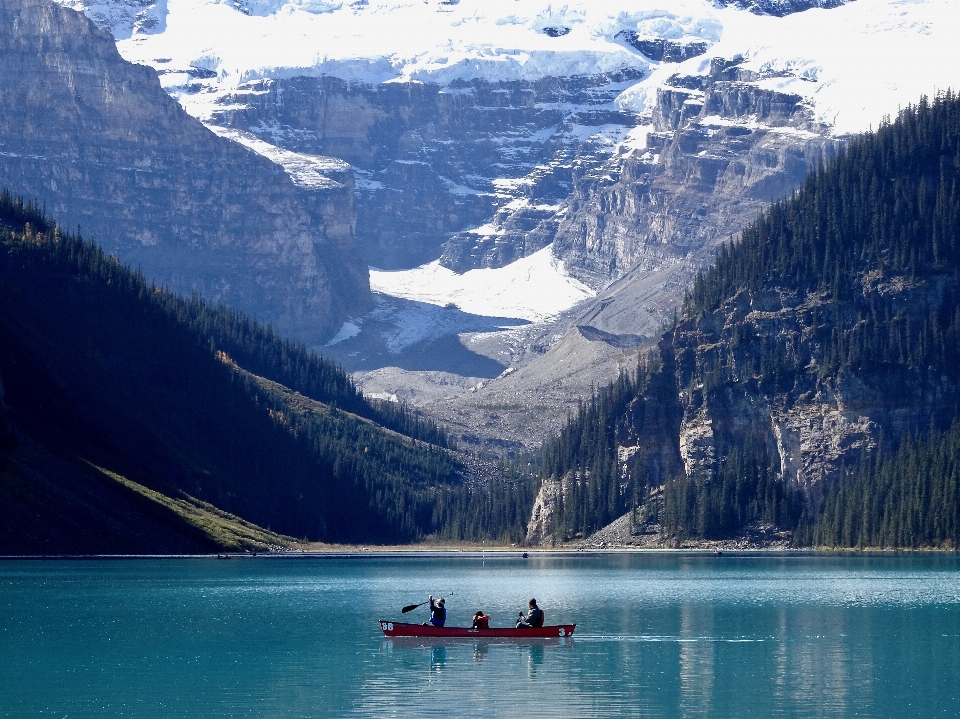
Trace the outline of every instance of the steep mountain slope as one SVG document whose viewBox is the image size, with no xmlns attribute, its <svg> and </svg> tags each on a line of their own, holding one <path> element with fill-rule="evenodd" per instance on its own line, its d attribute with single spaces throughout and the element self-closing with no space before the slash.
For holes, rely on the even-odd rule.
<svg viewBox="0 0 960 719">
<path fill-rule="evenodd" d="M 357 237 L 377 269 L 411 272 L 400 278 L 375 273 L 378 296 L 372 313 L 351 317 L 326 352 L 344 365 L 365 390 L 406 400 L 445 420 L 467 439 L 497 453 L 534 446 L 545 428 L 558 428 L 575 398 L 613 377 L 639 343 L 652 337 L 680 303 L 684 289 L 722 241 L 740 230 L 765 204 L 797 187 L 808 170 L 833 154 L 849 133 L 866 130 L 921 95 L 957 83 L 958 5 L 947 0 L 723 0 L 546 2 L 542 0 L 312 2 L 191 0 L 110 2 L 63 0 L 112 30 L 124 57 L 156 68 L 165 89 L 208 126 L 294 168 L 303 153 L 333 155 L 349 162 L 356 172 Z M 527 293 L 550 300 L 551 310 L 532 322 L 521 306 L 512 314 L 453 309 L 475 278 L 468 271 L 515 267 L 540 252 L 551 253 L 556 278 L 584 282 L 597 296 L 574 308 L 573 293 L 547 290 L 533 273 L 526 282 Z M 438 264 L 463 274 L 462 288 L 449 283 L 446 297 L 403 289 L 435 272 Z M 513 284 L 518 273 L 512 270 L 500 276 Z"/>
<path fill-rule="evenodd" d="M 695 279 L 681 318 L 659 341 L 657 363 L 621 380 L 592 402 L 546 452 L 547 472 L 531 537 L 587 535 L 624 511 L 637 508 L 644 521 L 656 517 L 670 537 L 724 537 L 763 523 L 795 532 L 795 540 L 936 545 L 957 542 L 956 476 L 924 470 L 912 490 L 871 507 L 869 486 L 881 493 L 880 477 L 913 460 L 944 466 L 936 448 L 955 439 L 943 435 L 960 416 L 960 102 L 949 93 L 904 111 L 896 121 L 850 143 L 836 159 L 809 177 L 801 191 L 774 205 L 744 230 L 738 242 L 722 247 L 712 268 Z M 917 533 L 843 531 L 844 520 L 863 527 L 867 511 L 877 528 L 889 517 L 915 512 Z M 893 461 L 889 455 L 912 435 L 914 449 Z M 935 530 L 920 532 L 931 512 L 944 519 Z M 667 420 L 650 427 L 651 402 Z M 860 478 L 857 492 L 845 491 L 851 471 Z M 915 498 L 941 496 L 943 504 Z"/>
<path fill-rule="evenodd" d="M 111 37 L 80 14 L 47 0 L 3 0 L 0 4 L 0 72 L 4 111 L 0 115 L 0 175 L 8 188 L 39 201 L 68 226 L 76 227 L 160 283 L 187 294 L 196 290 L 211 300 L 228 302 L 273 323 L 287 333 L 316 341 L 332 335 L 345 318 L 370 309 L 365 260 L 357 253 L 353 235 L 353 189 L 350 171 L 336 168 L 309 188 L 298 187 L 278 164 L 208 131 L 163 92 L 152 70 L 123 61 Z"/>
<path fill-rule="evenodd" d="M 501 538 L 517 531 L 526 494 L 501 481 L 487 481 L 482 464 L 456 455 L 436 426 L 395 405 L 368 402 L 338 368 L 233 311 L 162 291 L 91 244 L 59 231 L 38 212 L 3 195 L 0 199 L 0 373 L 3 392 L 0 420 L 0 513 L 6 533 L 0 537 L 0 552 L 189 551 L 226 545 L 253 546 L 282 543 L 272 534 L 243 524 L 242 519 L 297 538 L 375 542 L 409 541 L 428 536 Z"/>
</svg>

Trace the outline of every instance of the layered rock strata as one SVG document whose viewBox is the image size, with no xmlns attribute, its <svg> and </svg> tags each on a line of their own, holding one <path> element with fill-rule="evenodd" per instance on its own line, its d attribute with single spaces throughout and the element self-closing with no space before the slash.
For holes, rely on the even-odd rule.
<svg viewBox="0 0 960 719">
<path fill-rule="evenodd" d="M 841 6 L 853 0 L 717 0 L 718 4 L 744 9 L 759 15 L 771 15 L 779 17 L 816 8 L 833 8 Z"/>
<path fill-rule="evenodd" d="M 841 305 L 824 294 L 774 286 L 757 291 L 742 290 L 711 313 L 685 319 L 665 333 L 656 350 L 663 363 L 644 394 L 633 402 L 617 439 L 622 477 L 649 476 L 654 487 L 667 476 L 689 476 L 710 482 L 737 447 L 762 447 L 777 478 L 804 494 L 810 507 L 816 508 L 827 485 L 855 466 L 864 452 L 933 427 L 949 426 L 960 400 L 960 385 L 926 367 L 906 364 L 834 371 L 824 365 L 825 349 L 838 334 L 849 334 L 856 327 L 857 307 L 893 306 L 905 326 L 922 327 L 932 308 L 937 308 L 959 291 L 954 277 L 934 275 L 925 280 L 870 272 L 860 278 L 860 296 Z M 550 542 L 550 521 L 565 488 L 576 476 L 546 479 L 536 499 L 526 539 L 531 544 Z M 656 421 L 637 411 L 637 407 L 656 411 Z"/>
<path fill-rule="evenodd" d="M 169 288 L 233 305 L 273 324 L 284 333 L 312 343 L 332 335 L 346 317 L 361 314 L 371 306 L 365 261 L 353 239 L 352 179 L 333 180 L 327 188 L 298 188 L 282 166 L 210 132 L 162 90 L 154 70 L 128 63 L 119 56 L 113 38 L 81 14 L 45 0 L 0 0 L 0 64 L 4 112 L 0 113 L 0 178 L 13 193 L 40 200 L 48 213 L 72 229 L 79 225 L 83 234 Z"/>
<path fill-rule="evenodd" d="M 759 74 L 742 70 L 737 59 L 727 61 L 714 59 L 706 76 L 671 76 L 667 85 L 658 90 L 644 149 L 620 148 L 605 162 L 597 163 L 592 156 L 574 163 L 573 191 L 557 230 L 555 251 L 581 278 L 601 287 L 641 264 L 652 270 L 703 254 L 741 228 L 761 207 L 799 187 L 810 169 L 835 152 L 840 142 L 828 135 L 828 128 L 817 125 L 800 97 L 758 87 Z M 592 155 L 588 144 L 580 152 Z"/>
<path fill-rule="evenodd" d="M 572 163 L 584 128 L 614 124 L 628 129 L 637 119 L 611 105 L 620 92 L 644 73 L 639 69 L 606 75 L 521 82 L 456 81 L 445 86 L 426 83 L 355 84 L 329 76 L 257 82 L 224 99 L 207 121 L 211 124 L 250 133 L 285 150 L 335 156 L 351 164 L 357 175 L 357 237 L 373 265 L 383 269 L 410 268 L 443 256 L 442 263 L 457 271 L 486 266 L 502 266 L 549 245 L 557 224 L 556 212 L 571 190 Z M 485 235 L 484 227 L 496 227 Z"/>
</svg>

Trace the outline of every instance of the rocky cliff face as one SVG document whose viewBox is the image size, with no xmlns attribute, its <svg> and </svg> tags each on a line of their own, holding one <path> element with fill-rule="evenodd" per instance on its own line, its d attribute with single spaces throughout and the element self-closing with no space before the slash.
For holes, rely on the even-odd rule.
<svg viewBox="0 0 960 719">
<path fill-rule="evenodd" d="M 40 200 L 49 214 L 70 227 L 80 225 L 82 232 L 159 283 L 181 292 L 198 291 L 209 300 L 227 302 L 290 334 L 312 343 L 333 334 L 347 316 L 362 314 L 371 306 L 365 259 L 357 252 L 353 236 L 352 178 L 345 171 L 322 187 L 298 187 L 280 165 L 215 135 L 190 116 L 161 89 L 154 70 L 122 61 L 112 37 L 80 14 L 45 0 L 0 0 L 0 89 L 6 111 L 0 114 L 0 176 L 13 193 Z"/>
<path fill-rule="evenodd" d="M 896 307 L 902 326 L 922 327 L 932 309 L 949 304 L 958 291 L 956 280 L 941 275 L 919 280 L 872 272 L 860 277 L 860 296 L 848 304 L 838 304 L 821 293 L 774 286 L 758 291 L 743 290 L 709 314 L 684 320 L 665 334 L 656 349 L 664 364 L 642 397 L 637 398 L 620 419 L 624 429 L 617 438 L 620 473 L 625 487 L 629 478 L 649 477 L 654 488 L 670 477 L 684 476 L 712 481 L 737 447 L 763 447 L 777 478 L 803 494 L 810 508 L 817 508 L 829 484 L 855 465 L 863 453 L 933 427 L 949 426 L 960 400 L 960 385 L 953 379 L 922 366 L 888 365 L 879 370 L 831 369 L 825 360 L 825 348 L 838 336 L 856 327 L 854 304 L 875 308 Z M 545 479 L 533 506 L 526 539 L 529 545 L 548 545 L 558 541 L 551 533 L 551 521 L 572 484 L 585 478 L 572 472 L 565 476 Z M 643 512 L 639 512 L 630 532 L 644 533 Z"/>
<path fill-rule="evenodd" d="M 630 81 L 643 76 L 641 69 L 606 75 L 525 82 L 456 81 L 445 86 L 426 83 L 394 83 L 377 85 L 351 83 L 331 77 L 278 80 L 255 84 L 221 101 L 224 109 L 213 112 L 208 123 L 251 133 L 286 150 L 336 156 L 351 164 L 357 174 L 357 237 L 375 266 L 385 269 L 414 267 L 443 255 L 443 263 L 458 271 L 483 266 L 502 266 L 540 249 L 552 240 L 556 210 L 571 190 L 572 163 L 583 127 L 614 123 L 625 127 L 634 124 L 634 118 L 610 108 L 612 101 Z M 483 228 L 494 225 L 498 230 L 486 235 Z"/>
<path fill-rule="evenodd" d="M 639 266 L 654 271 L 689 259 L 699 266 L 718 242 L 727 238 L 755 216 L 761 207 L 798 187 L 811 167 L 835 152 L 839 142 L 827 136 L 827 128 L 816 126 L 800 97 L 758 87 L 758 74 L 742 72 L 735 61 L 714 60 L 705 76 L 673 76 L 658 93 L 643 149 L 624 149 L 598 164 L 589 144 L 581 148 L 581 156 L 575 164 L 572 194 L 556 235 L 555 253 L 584 279 L 601 286 Z"/>
<path fill-rule="evenodd" d="M 833 372 L 824 367 L 824 350 L 839 327 L 844 333 L 854 326 L 852 308 L 826 299 L 820 294 L 773 287 L 760 292 L 741 291 L 712 314 L 680 323 L 660 348 L 675 357 L 677 396 L 684 415 L 679 429 L 680 450 L 687 473 L 714 473 L 717 461 L 750 438 L 764 442 L 786 481 L 815 496 L 825 480 L 833 479 L 844 464 L 850 467 L 864 450 L 875 447 L 883 435 L 900 439 L 912 431 L 950 424 L 960 391 L 956 384 L 921 367 L 895 365 L 879 370 Z M 869 273 L 861 279 L 862 297 L 856 299 L 871 308 L 892 305 L 899 308 L 901 322 L 921 327 L 930 311 L 955 291 L 952 280 L 913 281 L 905 277 L 888 277 L 884 282 Z M 781 370 L 762 365 L 772 361 L 784 363 Z"/>
<path fill-rule="evenodd" d="M 673 75 L 660 91 L 648 117 L 620 111 L 613 100 L 643 72 L 525 82 L 458 81 L 448 86 L 421 84 L 366 85 L 325 77 L 269 81 L 225 98 L 209 123 L 247 132 L 287 150 L 341 157 L 357 170 L 358 238 L 374 265 L 388 270 L 414 266 L 436 258 L 455 271 L 503 266 L 555 242 L 554 251 L 578 277 L 599 288 L 639 267 L 651 273 L 676 264 L 702 265 L 717 242 L 735 232 L 766 203 L 795 189 L 812 166 L 835 151 L 840 141 L 829 136 L 829 128 L 818 125 L 799 96 L 763 88 L 767 75 L 742 69 L 738 60 L 713 60 L 706 75 Z M 646 46 L 663 63 L 672 58 Z M 691 57 L 704 49 L 684 49 Z"/>
<path fill-rule="evenodd" d="M 845 4 L 852 0 L 717 0 L 718 4 L 745 9 L 757 14 L 781 17 L 792 13 L 799 12 L 815 8 L 834 8 Z"/>
</svg>

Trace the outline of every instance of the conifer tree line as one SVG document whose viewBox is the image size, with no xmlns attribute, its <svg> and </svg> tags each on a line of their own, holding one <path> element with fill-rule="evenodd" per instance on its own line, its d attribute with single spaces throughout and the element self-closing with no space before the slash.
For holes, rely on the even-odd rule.
<svg viewBox="0 0 960 719">
<path fill-rule="evenodd" d="M 932 430 L 923 438 L 908 436 L 895 453 L 887 453 L 881 449 L 862 459 L 824 500 L 822 513 L 800 541 L 826 547 L 959 548 L 960 542 L 960 421 L 955 421 L 947 431 Z"/>
<path fill-rule="evenodd" d="M 736 429 L 738 417 L 722 417 L 714 421 L 716 460 L 711 471 L 679 469 L 651 483 L 650 462 L 616 462 L 617 426 L 624 426 L 632 403 L 644 395 L 637 382 L 659 381 L 650 371 L 622 379 L 584 404 L 559 437 L 545 446 L 543 479 L 568 477 L 556 522 L 566 538 L 590 532 L 630 509 L 659 522 L 662 531 L 677 539 L 730 537 L 751 525 L 766 524 L 792 531 L 795 543 L 837 546 L 955 546 L 957 513 L 956 426 L 960 410 L 960 99 L 950 90 L 907 109 L 875 131 L 851 140 L 832 160 L 820 164 L 796 193 L 774 204 L 734 240 L 719 247 L 714 264 L 695 278 L 676 323 L 666 330 L 656 352 L 675 390 L 691 406 L 720 406 L 745 392 L 768 398 L 809 396 L 850 376 L 879 391 L 886 414 L 878 414 L 883 441 L 851 458 L 837 476 L 811 492 L 788 484 L 769 430 Z M 761 319 L 724 328 L 723 341 L 690 346 L 706 327 L 721 327 L 737 303 L 763 297 L 794 296 L 796 327 L 764 327 Z M 882 416 L 922 416 L 905 434 L 900 422 L 884 428 Z M 643 434 L 628 441 L 643 444 Z M 662 433 L 648 441 L 666 441 Z"/>
<path fill-rule="evenodd" d="M 434 445 L 453 448 L 456 443 L 432 421 L 402 404 L 366 399 L 350 378 L 332 362 L 308 351 L 302 344 L 281 338 L 268 326 L 261 325 L 242 313 L 228 306 L 209 303 L 196 294 L 188 299 L 156 287 L 145 279 L 139 270 L 132 271 L 77 234 L 75 243 L 49 220 L 35 202 L 24 203 L 23 198 L 14 198 L 7 188 L 0 195 L 0 222 L 6 222 L 12 227 L 24 227 L 39 238 L 51 236 L 53 252 L 47 259 L 80 267 L 120 290 L 136 294 L 142 302 L 149 296 L 151 306 L 170 317 L 211 347 L 215 347 L 252 373 L 270 378 L 308 397 L 369 419 L 397 432 Z"/>
<path fill-rule="evenodd" d="M 558 478 L 562 484 L 560 503 L 552 515 L 549 533 L 561 541 L 585 537 L 629 511 L 637 508 L 660 483 L 665 473 L 677 469 L 657 453 L 638 447 L 636 453 L 621 462 L 620 447 L 635 444 L 644 427 L 658 424 L 665 407 L 662 396 L 673 392 L 657 358 L 642 356 L 634 371 L 621 371 L 617 379 L 592 395 L 589 401 L 579 403 L 576 415 L 571 416 L 559 436 L 544 444 L 539 461 L 541 481 Z"/>
<path fill-rule="evenodd" d="M 721 538 L 734 536 L 744 527 L 754 524 L 761 524 L 789 528 L 797 526 L 803 509 L 801 492 L 780 480 L 775 463 L 763 443 L 751 438 L 745 444 L 731 447 L 719 465 L 715 477 L 708 477 L 701 473 L 674 477 L 667 482 L 657 508 L 661 514 L 659 518 L 665 531 L 678 540 L 693 538 Z"/>
<path fill-rule="evenodd" d="M 308 540 L 393 543 L 436 537 L 450 540 L 521 539 L 525 529 L 524 504 L 532 502 L 529 479 L 505 476 L 487 486 L 464 482 L 464 467 L 453 440 L 434 423 L 401 405 L 368 401 L 340 368 L 230 308 L 212 305 L 198 297 L 184 298 L 155 286 L 86 239 L 61 230 L 36 206 L 4 192 L 0 196 L 0 367 L 8 404 L 21 431 L 164 493 L 184 492 L 273 530 Z M 261 377 L 298 393 L 278 392 Z"/>
</svg>

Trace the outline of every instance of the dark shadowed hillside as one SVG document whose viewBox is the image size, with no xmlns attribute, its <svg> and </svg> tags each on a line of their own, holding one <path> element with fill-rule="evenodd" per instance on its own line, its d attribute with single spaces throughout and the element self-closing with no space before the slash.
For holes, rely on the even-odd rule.
<svg viewBox="0 0 960 719">
<path fill-rule="evenodd" d="M 5 111 L 0 113 L 0 175 L 5 186 L 39 199 L 62 224 L 72 229 L 79 225 L 108 251 L 143 269 L 146 276 L 181 293 L 195 291 L 271 322 L 286 335 L 316 343 L 333 335 L 346 318 L 369 310 L 371 303 L 366 263 L 354 240 L 353 176 L 347 167 L 305 189 L 277 164 L 211 132 L 164 92 L 155 71 L 122 59 L 110 34 L 99 30 L 80 13 L 47 0 L 0 0 L 0 90 Z"/>
<path fill-rule="evenodd" d="M 522 513 L 508 485 L 480 480 L 476 461 L 467 469 L 438 428 L 400 406 L 368 402 L 337 367 L 231 310 L 181 298 L 151 284 L 90 243 L 61 232 L 40 213 L 5 195 L 0 202 L 0 373 L 2 388 L 1 552 L 178 551 L 257 544 L 236 537 L 220 540 L 185 523 L 170 502 L 177 499 L 208 513 L 203 523 L 221 522 L 224 511 L 284 535 L 313 540 L 381 542 L 414 541 L 430 535 L 499 537 L 520 531 Z M 261 545 L 279 541 L 263 535 Z"/>
</svg>

